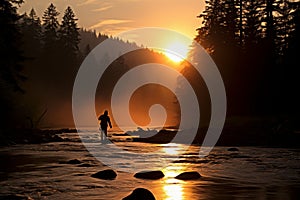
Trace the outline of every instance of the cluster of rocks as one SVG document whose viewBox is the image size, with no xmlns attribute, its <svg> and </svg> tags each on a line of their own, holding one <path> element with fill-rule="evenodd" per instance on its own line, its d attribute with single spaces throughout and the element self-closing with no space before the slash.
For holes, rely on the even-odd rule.
<svg viewBox="0 0 300 200">
<path fill-rule="evenodd" d="M 136 188 L 127 196 L 122 199 L 125 200 L 141 200 L 139 199 L 148 200 L 155 200 L 155 197 L 152 192 L 147 189 L 143 188 Z M 135 178 L 143 179 L 154 180 L 160 179 L 164 177 L 164 175 L 162 171 L 142 171 L 135 174 L 134 175 Z M 117 174 L 114 170 L 108 169 L 104 170 L 103 170 L 91 175 L 92 177 L 102 179 L 108 180 L 112 180 L 116 178 Z M 175 177 L 174 178 L 187 181 L 188 180 L 196 180 L 200 178 L 201 178 L 201 176 L 198 172 L 194 171 L 189 171 L 191 172 L 184 172 Z"/>
</svg>

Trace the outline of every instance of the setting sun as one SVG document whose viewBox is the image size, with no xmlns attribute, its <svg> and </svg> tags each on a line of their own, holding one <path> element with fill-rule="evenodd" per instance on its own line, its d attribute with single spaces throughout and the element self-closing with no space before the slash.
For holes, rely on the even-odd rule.
<svg viewBox="0 0 300 200">
<path fill-rule="evenodd" d="M 187 58 L 188 50 L 188 45 L 190 44 L 185 44 L 181 42 L 175 42 L 166 46 L 166 48 L 163 53 L 171 60 L 174 62 L 180 62 Z"/>
</svg>

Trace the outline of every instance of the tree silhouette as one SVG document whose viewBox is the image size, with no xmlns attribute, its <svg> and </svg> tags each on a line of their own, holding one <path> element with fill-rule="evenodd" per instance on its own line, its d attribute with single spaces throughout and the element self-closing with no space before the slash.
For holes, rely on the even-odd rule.
<svg viewBox="0 0 300 200">
<path fill-rule="evenodd" d="M 55 48 L 58 40 L 57 29 L 58 31 L 59 23 L 57 18 L 59 14 L 59 13 L 56 9 L 56 7 L 51 3 L 44 13 L 43 18 L 44 33 L 43 37 L 44 43 L 44 49 L 49 50 L 53 50 L 53 48 Z"/>
<path fill-rule="evenodd" d="M 21 43 L 20 38 L 20 34 L 21 36 L 20 30 L 18 26 L 18 22 L 20 17 L 17 13 L 17 7 L 15 6 L 24 2 L 21 0 L 2 0 L 0 3 L 0 26 L 1 24 L 0 33 L 0 53 L 1 57 L 0 62 L 0 67 L 1 65 L 0 71 L 1 89 L 10 88 L 16 91 L 22 91 L 19 81 L 25 78 L 21 74 L 22 67 L 19 62 L 23 60 L 22 54 L 20 48 Z"/>
<path fill-rule="evenodd" d="M 295 74 L 299 74 L 298 67 L 291 63 L 297 63 L 296 55 L 299 50 L 299 2 L 288 0 L 266 0 L 262 1 L 242 0 L 207 0 L 205 9 L 199 17 L 203 19 L 202 26 L 198 29 L 198 34 L 195 39 L 209 52 L 219 68 L 223 76 L 228 96 L 229 106 L 229 112 L 235 110 L 242 113 L 260 112 L 265 113 L 273 113 L 273 111 L 284 110 L 284 106 L 286 90 L 295 89 L 296 82 L 291 83 L 291 80 L 296 80 Z M 292 99 L 296 99 L 293 95 Z M 284 83 L 289 83 L 289 86 Z"/>
<path fill-rule="evenodd" d="M 244 91 L 242 80 L 240 78 L 243 71 L 239 66 L 240 62 L 241 54 L 241 50 L 239 34 L 240 28 L 239 24 L 238 5 L 238 1 L 224 0 L 213 0 L 209 1 L 206 1 L 207 5 L 203 13 L 198 17 L 203 19 L 203 26 L 197 29 L 199 34 L 197 35 L 196 40 L 209 52 L 219 68 L 224 78 L 225 83 L 227 92 L 230 96 L 235 96 L 236 98 L 229 99 L 229 104 L 235 106 L 244 101 L 240 99 L 246 96 L 242 95 L 237 96 L 234 94 L 239 94 Z M 239 84 L 242 87 L 234 87 Z"/>
<path fill-rule="evenodd" d="M 73 11 L 70 6 L 66 8 L 68 9 L 65 10 L 63 18 L 58 32 L 59 34 L 59 39 L 61 47 L 59 51 L 60 55 L 59 54 L 60 65 L 62 66 L 60 69 L 60 73 L 63 74 L 66 82 L 69 82 L 69 87 L 72 87 L 73 82 L 78 68 L 79 68 L 79 49 L 80 35 L 78 26 L 76 22 L 77 20 Z"/>
<path fill-rule="evenodd" d="M 22 19 L 24 21 L 21 23 L 23 36 L 23 40 L 24 56 L 28 59 L 32 60 L 38 58 L 41 51 L 41 46 L 42 28 L 40 19 L 36 14 L 35 10 L 33 9 L 32 8 L 28 16 L 25 12 Z"/>
<path fill-rule="evenodd" d="M 7 128 L 11 126 L 17 122 L 17 121 L 14 115 L 15 108 L 15 104 L 14 97 L 18 92 L 24 92 L 24 91 L 21 85 L 22 81 L 26 79 L 22 73 L 23 67 L 20 62 L 24 59 L 22 55 L 21 46 L 21 33 L 18 24 L 20 17 L 17 11 L 17 6 L 24 2 L 21 0 L 1 0 L 0 3 L 0 93 L 1 91 L 0 100 L 0 108 L 2 116 L 3 116 L 0 122 L 0 134 L 2 134 L 2 130 Z"/>
<path fill-rule="evenodd" d="M 59 32 L 60 41 L 63 45 L 64 50 L 66 54 L 73 58 L 77 56 L 79 49 L 78 45 L 79 45 L 80 40 L 79 35 L 79 29 L 76 22 L 78 19 L 75 18 L 75 15 L 71 7 L 67 7 L 67 9 L 65 11 L 62 22 L 60 27 Z"/>
<path fill-rule="evenodd" d="M 299 78 L 300 70 L 299 65 L 300 39 L 300 2 L 288 2 L 288 6 L 290 10 L 289 13 L 289 27 L 290 31 L 289 35 L 287 48 L 284 57 L 284 64 L 285 68 L 282 70 L 285 75 L 284 82 L 285 87 L 283 88 L 286 97 L 283 101 L 287 106 L 288 110 L 292 113 L 296 115 L 300 112 L 300 105 L 299 107 L 300 98 L 298 92 L 300 83 Z"/>
<path fill-rule="evenodd" d="M 51 3 L 45 11 L 42 17 L 43 21 L 43 32 L 42 39 L 43 47 L 41 56 L 39 60 L 39 64 L 40 68 L 38 72 L 43 79 L 45 87 L 50 91 L 54 90 L 54 91 L 58 88 L 54 84 L 50 84 L 51 82 L 55 82 L 59 83 L 61 76 L 59 72 L 60 68 L 60 57 L 59 59 L 60 51 L 60 46 L 58 34 L 59 25 L 58 18 L 59 12 L 57 11 L 55 6 Z"/>
</svg>

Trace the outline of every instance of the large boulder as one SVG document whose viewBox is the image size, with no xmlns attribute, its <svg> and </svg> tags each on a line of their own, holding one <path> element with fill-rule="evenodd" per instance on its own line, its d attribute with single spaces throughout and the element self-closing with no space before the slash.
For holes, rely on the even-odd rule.
<svg viewBox="0 0 300 200">
<path fill-rule="evenodd" d="M 155 198 L 153 194 L 149 190 L 142 188 L 136 188 L 130 195 L 122 199 L 123 200 L 155 200 Z"/>
<path fill-rule="evenodd" d="M 195 180 L 201 178 L 201 175 L 197 172 L 191 171 L 193 172 L 184 172 L 175 177 L 176 179 L 185 180 Z"/>
<path fill-rule="evenodd" d="M 234 147 L 230 148 L 228 148 L 227 151 L 239 151 L 239 149 Z"/>
<path fill-rule="evenodd" d="M 102 179 L 111 180 L 116 178 L 117 177 L 117 173 L 114 171 L 110 169 L 105 170 L 101 171 L 100 171 L 96 173 L 91 175 L 92 177 Z"/>
<path fill-rule="evenodd" d="M 164 175 L 162 171 L 141 171 L 143 172 L 139 172 L 134 175 L 135 178 L 148 179 L 154 180 L 159 179 L 164 177 Z"/>
</svg>

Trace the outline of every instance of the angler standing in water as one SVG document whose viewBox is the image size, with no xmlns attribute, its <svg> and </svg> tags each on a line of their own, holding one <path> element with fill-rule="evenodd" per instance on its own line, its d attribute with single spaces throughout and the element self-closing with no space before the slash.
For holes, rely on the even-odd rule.
<svg viewBox="0 0 300 200">
<path fill-rule="evenodd" d="M 108 116 L 108 112 L 106 109 L 103 114 L 98 117 L 98 119 L 100 122 L 101 139 L 103 142 L 103 133 L 104 133 L 106 137 L 107 135 L 107 130 L 108 124 L 110 128 L 112 128 L 111 121 L 110 122 L 110 117 Z"/>
</svg>

